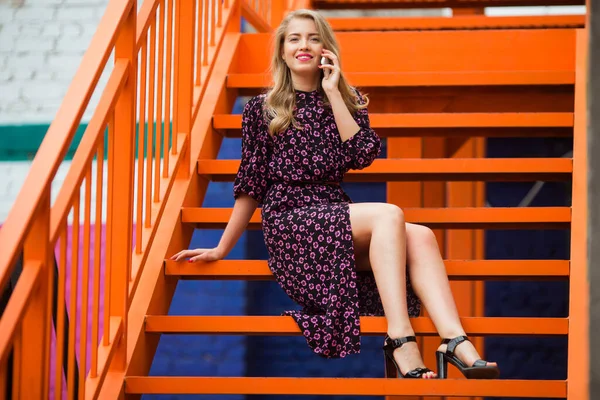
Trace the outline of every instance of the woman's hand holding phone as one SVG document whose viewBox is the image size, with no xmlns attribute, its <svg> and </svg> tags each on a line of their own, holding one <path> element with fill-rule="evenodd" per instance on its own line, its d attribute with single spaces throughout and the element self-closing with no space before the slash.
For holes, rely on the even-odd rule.
<svg viewBox="0 0 600 400">
<path fill-rule="evenodd" d="M 322 52 L 321 62 L 319 66 L 324 72 L 324 76 L 322 82 L 322 89 L 326 92 L 338 89 L 339 78 L 340 74 L 339 60 L 335 54 L 329 50 L 323 49 Z"/>
</svg>

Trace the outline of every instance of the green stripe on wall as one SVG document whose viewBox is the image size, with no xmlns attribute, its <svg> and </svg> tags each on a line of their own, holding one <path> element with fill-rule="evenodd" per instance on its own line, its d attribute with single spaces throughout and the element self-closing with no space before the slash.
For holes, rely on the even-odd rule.
<svg viewBox="0 0 600 400">
<path fill-rule="evenodd" d="M 0 126 L 0 161 L 19 161 L 32 160 L 34 157 L 49 127 L 49 124 L 32 124 L 30 125 L 4 125 Z M 71 160 L 75 150 L 88 124 L 83 124 L 78 127 L 72 144 L 69 149 L 66 159 Z"/>
<path fill-rule="evenodd" d="M 0 161 L 22 161 L 33 160 L 49 127 L 49 124 L 32 124 L 30 125 L 0 125 Z M 74 138 L 64 159 L 67 160 L 72 160 L 75 151 L 80 142 L 88 123 L 79 126 L 75 134 Z M 137 145 L 138 141 L 136 132 L 136 156 L 137 154 Z M 107 145 L 106 138 L 106 132 L 105 135 L 105 150 Z M 161 137 L 164 130 L 164 124 L 161 133 Z M 146 125 L 146 136 L 148 131 Z M 156 128 L 153 133 L 156 135 Z"/>
</svg>

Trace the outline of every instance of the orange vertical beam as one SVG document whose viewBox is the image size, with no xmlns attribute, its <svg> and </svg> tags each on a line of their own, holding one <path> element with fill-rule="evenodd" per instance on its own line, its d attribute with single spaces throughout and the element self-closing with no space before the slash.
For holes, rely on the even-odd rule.
<svg viewBox="0 0 600 400">
<path fill-rule="evenodd" d="M 171 104 L 172 94 L 171 90 L 172 72 L 173 59 L 172 52 L 173 24 L 173 0 L 166 0 L 167 13 L 166 46 L 166 70 L 165 107 L 165 122 L 163 140 L 164 144 L 163 153 L 163 178 L 168 177 L 169 165 L 169 155 L 168 150 L 171 142 L 170 138 L 172 133 L 171 126 Z M 173 154 L 175 154 L 175 145 L 174 147 Z"/>
<path fill-rule="evenodd" d="M 196 75 L 195 78 L 195 85 L 200 86 L 202 82 L 201 80 L 202 76 L 201 71 L 202 73 L 202 42 L 203 44 L 202 38 L 203 4 L 202 0 L 199 0 L 199 2 L 196 14 L 198 27 L 198 34 L 196 39 L 195 62 Z"/>
<path fill-rule="evenodd" d="M 111 366 L 112 370 L 121 370 L 125 367 L 126 355 L 127 320 L 128 302 L 128 288 L 130 276 L 132 253 L 132 245 L 134 162 L 136 82 L 137 63 L 136 44 L 136 17 L 137 5 L 134 1 L 122 26 L 115 47 L 115 62 L 128 61 L 128 78 L 116 104 L 114 115 L 115 124 L 109 142 L 113 143 L 113 151 L 112 164 L 108 167 L 113 171 L 112 178 L 112 196 L 109 213 L 112 219 L 110 222 L 112 231 L 106 245 L 111 248 L 110 257 L 107 261 L 110 265 L 109 269 L 110 299 L 110 315 L 121 317 L 123 321 L 123 333 L 118 340 L 118 347 Z"/>
<path fill-rule="evenodd" d="M 143 216 L 144 192 L 144 182 L 145 180 L 144 167 L 146 127 L 146 101 L 147 47 L 147 34 L 141 42 L 140 57 L 139 94 L 139 101 L 138 105 L 139 109 L 137 163 L 137 189 L 136 212 L 136 254 L 142 254 Z"/>
<path fill-rule="evenodd" d="M 155 93 L 156 71 L 156 17 L 150 22 L 149 51 L 149 71 L 148 94 L 148 127 L 146 165 L 146 180 L 145 184 L 146 188 L 144 199 L 145 211 L 144 228 L 150 228 L 152 217 L 152 194 L 154 150 L 155 122 Z"/>
<path fill-rule="evenodd" d="M 57 311 L 56 324 L 55 328 L 56 332 L 55 375 L 54 395 L 56 399 L 59 393 L 62 393 L 64 352 L 64 339 L 66 334 L 65 325 L 65 298 L 66 276 L 67 250 L 67 227 L 65 222 L 60 228 L 60 239 L 58 271 L 57 294 Z"/>
<path fill-rule="evenodd" d="M 163 75 L 164 65 L 164 28 L 165 13 L 164 4 L 164 0 L 160 0 L 158 11 L 161 13 L 157 14 L 159 27 L 158 46 L 158 64 L 157 93 L 156 144 L 154 156 L 155 160 L 155 170 L 154 175 L 155 179 L 154 184 L 154 191 L 153 202 L 160 202 L 160 189 L 161 185 L 160 176 L 161 156 L 162 144 L 161 140 L 164 120 L 163 117 L 163 101 L 164 79 Z"/>
<path fill-rule="evenodd" d="M 85 381 L 87 374 L 87 348 L 88 326 L 89 283 L 89 273 L 91 241 L 91 206 L 92 184 L 91 179 L 92 173 L 90 164 L 87 168 L 85 183 L 84 220 L 84 226 L 82 272 L 82 284 L 80 328 L 79 377 L 79 382 L 83 382 L 79 386 L 78 398 L 85 398 Z"/>
<path fill-rule="evenodd" d="M 69 314 L 70 320 L 68 332 L 67 373 L 67 397 L 71 399 L 76 397 L 75 390 L 75 379 L 76 351 L 75 353 L 77 330 L 78 325 L 77 312 L 78 282 L 79 252 L 79 245 L 80 201 L 80 195 L 77 191 L 73 203 L 73 223 L 71 231 L 71 266 L 70 283 L 71 287 L 69 297 Z"/>
<path fill-rule="evenodd" d="M 212 0 L 211 0 L 211 4 L 210 11 L 211 9 L 210 22 L 210 46 L 215 46 L 216 44 L 215 38 L 216 36 L 216 5 L 216 1 Z M 189 3 L 193 3 L 195 2 L 191 2 Z"/>
<path fill-rule="evenodd" d="M 188 145 L 182 156 L 182 162 L 183 168 L 179 168 L 178 173 L 179 178 L 188 178 L 191 170 L 190 155 L 191 133 L 194 78 L 194 65 L 195 1 L 185 1 L 176 4 L 175 31 L 175 48 L 176 72 L 175 77 L 176 97 L 175 101 L 177 106 L 174 112 L 174 125 L 178 130 L 173 132 L 174 135 L 182 133 L 186 134 Z"/>
<path fill-rule="evenodd" d="M 20 353 L 15 355 L 15 360 L 20 360 L 20 373 L 14 375 L 19 375 L 18 386 L 18 392 L 23 399 L 37 399 L 48 398 L 49 360 L 48 355 L 50 343 L 50 315 L 48 305 L 48 292 L 52 289 L 53 273 L 51 268 L 53 259 L 52 250 L 49 241 L 50 217 L 50 193 L 49 188 L 41 199 L 40 199 L 32 227 L 24 243 L 24 256 L 23 269 L 36 268 L 40 265 L 41 269 L 37 287 L 32 293 L 32 297 L 23 318 L 20 331 L 20 346 L 15 346 L 15 351 Z"/>
<path fill-rule="evenodd" d="M 242 1 L 232 1 L 231 6 L 229 22 L 226 27 L 226 32 L 241 32 L 241 12 L 242 8 L 241 5 Z"/>
<path fill-rule="evenodd" d="M 92 321 L 91 346 L 92 352 L 91 356 L 90 377 L 97 378 L 98 365 L 99 327 L 100 319 L 99 310 L 100 288 L 101 264 L 101 247 L 102 225 L 102 217 L 103 205 L 102 196 L 96 196 L 95 213 L 94 237 L 93 278 L 92 307 Z M 104 141 L 101 140 L 98 147 L 96 159 L 96 193 L 102 193 L 102 189 L 105 181 L 103 176 L 104 156 Z"/>
<path fill-rule="evenodd" d="M 571 246 L 570 296 L 568 347 L 568 376 L 567 399 L 588 400 L 589 396 L 589 300 L 588 257 L 588 227 L 587 170 L 588 166 L 587 157 L 587 108 L 588 34 L 588 29 L 577 31 L 576 60 L 575 102 L 573 168 Z"/>
</svg>

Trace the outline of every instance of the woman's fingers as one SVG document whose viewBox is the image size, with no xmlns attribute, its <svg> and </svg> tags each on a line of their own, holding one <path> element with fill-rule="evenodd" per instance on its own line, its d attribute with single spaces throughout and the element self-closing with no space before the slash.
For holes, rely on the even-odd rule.
<svg viewBox="0 0 600 400">
<path fill-rule="evenodd" d="M 208 261 L 204 258 L 206 258 L 205 253 L 191 258 L 188 261 L 191 263 L 199 261 Z"/>
<path fill-rule="evenodd" d="M 336 61 L 338 60 L 338 56 L 337 58 L 336 54 L 329 50 L 325 49 L 322 50 L 323 55 L 324 55 L 329 58 L 333 60 L 331 61 Z"/>
<path fill-rule="evenodd" d="M 328 76 L 333 73 L 334 73 L 339 70 L 336 66 L 329 64 L 324 64 L 326 65 L 322 65 L 318 66 L 321 68 L 325 71 L 325 75 Z"/>
<path fill-rule="evenodd" d="M 189 262 L 206 261 L 214 261 L 218 259 L 219 258 L 215 253 L 214 249 L 213 249 L 206 251 L 189 259 Z"/>
<path fill-rule="evenodd" d="M 183 250 L 178 253 L 174 255 L 170 258 L 171 260 L 180 261 L 186 258 L 189 258 L 188 262 L 205 261 L 215 261 L 221 259 L 225 256 L 218 248 L 214 248 L 210 249 L 203 249 Z"/>
<path fill-rule="evenodd" d="M 183 250 L 171 257 L 172 260 L 179 261 L 185 258 L 192 257 L 202 254 L 208 250 L 206 249 L 190 249 L 186 250 Z"/>
<path fill-rule="evenodd" d="M 185 257 L 185 254 L 190 251 L 188 250 L 183 250 L 179 252 L 172 256 L 171 257 L 170 259 L 173 260 L 178 261 L 182 258 Z"/>
</svg>

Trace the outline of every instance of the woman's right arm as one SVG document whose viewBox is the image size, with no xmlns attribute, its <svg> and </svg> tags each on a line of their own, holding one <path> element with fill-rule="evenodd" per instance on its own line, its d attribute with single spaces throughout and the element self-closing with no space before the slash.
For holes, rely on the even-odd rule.
<svg viewBox="0 0 600 400">
<path fill-rule="evenodd" d="M 210 249 L 205 249 L 201 248 L 195 249 L 183 250 L 171 257 L 171 260 L 178 261 L 189 258 L 188 262 L 205 261 L 216 261 L 225 258 L 233 248 L 246 228 L 252 216 L 258 205 L 258 202 L 250 196 L 242 194 L 235 201 L 231 216 L 217 247 Z"/>
<path fill-rule="evenodd" d="M 223 255 L 224 258 L 233 248 L 246 228 L 253 214 L 257 208 L 259 202 L 247 195 L 240 195 L 235 202 L 230 219 L 224 231 L 220 241 L 217 247 Z"/>
<path fill-rule="evenodd" d="M 267 162 L 268 151 L 266 126 L 262 118 L 262 97 L 255 97 L 248 102 L 244 108 L 242 119 L 242 148 L 240 165 L 234 183 L 233 189 L 235 202 L 230 219 L 216 248 L 212 249 L 205 249 L 183 250 L 170 258 L 177 261 L 190 257 L 190 262 L 197 261 L 214 261 L 224 258 L 233 248 L 246 228 L 254 212 L 266 194 L 268 184 L 267 173 L 268 169 Z"/>
</svg>

